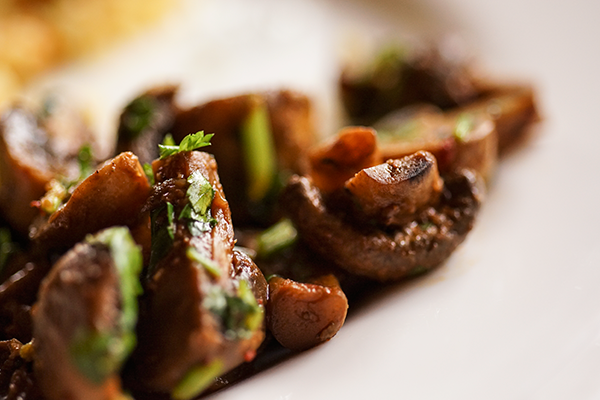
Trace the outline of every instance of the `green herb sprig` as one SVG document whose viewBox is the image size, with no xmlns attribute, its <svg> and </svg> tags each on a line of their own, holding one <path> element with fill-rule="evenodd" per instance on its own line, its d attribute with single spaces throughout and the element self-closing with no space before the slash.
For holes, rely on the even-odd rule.
<svg viewBox="0 0 600 400">
<path fill-rule="evenodd" d="M 167 135 L 163 144 L 159 144 L 159 149 L 160 159 L 163 159 L 181 152 L 194 150 L 211 145 L 210 141 L 214 134 L 209 134 L 205 135 L 203 130 L 199 132 L 185 136 L 180 144 L 176 145 L 173 143 L 172 136 Z"/>
</svg>

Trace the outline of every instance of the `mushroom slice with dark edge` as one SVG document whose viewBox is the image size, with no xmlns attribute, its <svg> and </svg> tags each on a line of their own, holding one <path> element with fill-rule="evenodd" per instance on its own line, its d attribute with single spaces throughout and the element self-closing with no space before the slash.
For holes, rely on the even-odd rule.
<svg viewBox="0 0 600 400">
<path fill-rule="evenodd" d="M 462 117 L 469 116 L 474 119 L 487 118 L 491 119 L 494 123 L 498 138 L 498 151 L 501 156 L 527 138 L 531 126 L 540 119 L 533 87 L 526 85 L 506 86 L 493 86 L 479 99 L 463 107 L 448 112 L 450 117 Z"/>
<path fill-rule="evenodd" d="M 481 113 L 469 113 L 467 108 L 445 113 L 431 106 L 414 106 L 390 114 L 375 124 L 378 134 L 380 153 L 383 161 L 392 158 L 400 158 L 421 150 L 430 151 L 436 158 L 440 172 L 444 174 L 459 169 L 466 168 L 476 171 L 487 180 L 491 179 L 497 164 L 498 152 L 497 147 L 498 139 L 494 122 L 488 115 Z"/>
<path fill-rule="evenodd" d="M 127 151 L 134 153 L 140 160 L 142 164 L 149 163 L 159 157 L 158 144 L 162 142 L 165 135 L 171 130 L 177 110 L 174 98 L 178 88 L 174 86 L 165 86 L 151 89 L 132 100 L 123 110 L 120 116 L 117 138 L 116 154 Z"/>
<path fill-rule="evenodd" d="M 415 215 L 412 221 L 394 229 L 385 229 L 375 225 L 358 222 L 354 215 L 342 212 L 338 212 L 324 201 L 322 194 L 307 178 L 296 176 L 292 177 L 282 195 L 282 201 L 286 206 L 286 211 L 296 226 L 300 235 L 314 251 L 349 272 L 381 281 L 397 280 L 432 268 L 442 263 L 465 238 L 472 226 L 483 197 L 483 184 L 477 175 L 468 170 L 463 170 L 455 174 L 444 176 L 444 187 L 437 205 L 430 207 Z"/>
<path fill-rule="evenodd" d="M 378 151 L 376 133 L 372 128 L 362 127 L 347 127 L 339 131 L 335 137 L 313 149 L 309 154 L 310 166 L 310 175 L 315 185 L 323 192 L 333 192 L 344 187 L 345 182 L 361 169 L 370 167 L 379 163 L 380 156 Z"/>
<path fill-rule="evenodd" d="M 153 166 L 156 183 L 147 206 L 152 216 L 152 253 L 146 281 L 139 327 L 139 345 L 127 370 L 128 381 L 136 390 L 169 393 L 173 399 L 186 399 L 194 397 L 212 384 L 215 378 L 246 361 L 250 361 L 264 338 L 264 299 L 264 281 L 262 291 L 257 289 L 260 275 L 257 268 L 252 267 L 252 280 L 246 272 L 252 261 L 234 255 L 234 241 L 230 210 L 217 174 L 217 163 L 211 154 L 195 151 L 179 151 L 154 162 Z"/>
<path fill-rule="evenodd" d="M 116 225 L 136 225 L 140 216 L 140 210 L 147 199 L 150 191 L 150 186 L 147 178 L 136 156 L 129 152 L 125 152 L 107 161 L 97 170 L 76 187 L 67 202 L 50 215 L 47 221 L 32 229 L 30 233 L 31 239 L 39 246 L 46 249 L 65 249 L 82 240 L 86 234 L 97 232 L 101 229 Z"/>
<path fill-rule="evenodd" d="M 348 300 L 340 287 L 337 279 L 331 274 L 317 278 L 309 283 L 301 283 L 274 275 L 269 280 L 269 297 L 267 311 L 267 318 L 269 330 L 280 344 L 289 349 L 298 351 L 305 350 L 323 343 L 329 340 L 337 333 L 344 323 L 348 307 Z"/>
<path fill-rule="evenodd" d="M 389 160 L 383 164 L 361 170 L 352 178 L 347 181 L 345 185 L 362 211 L 368 216 L 387 226 L 400 226 L 411 221 L 418 214 L 426 208 L 437 203 L 443 187 L 443 182 L 438 172 L 436 159 L 431 153 L 420 151 L 404 158 Z"/>
<path fill-rule="evenodd" d="M 36 113 L 23 107 L 16 107 L 5 111 L 0 120 L 0 212 L 10 225 L 23 236 L 27 236 L 29 226 L 39 211 L 30 204 L 42 197 L 47 190 L 46 186 L 57 176 L 63 176 L 67 179 L 72 179 L 79 175 L 78 156 L 81 149 L 91 142 L 91 135 L 83 123 L 69 112 L 67 116 L 63 116 L 61 111 Z"/>
<path fill-rule="evenodd" d="M 33 311 L 34 341 L 34 363 L 35 375 L 46 398 L 51 400 L 78 399 L 94 400 L 123 399 L 119 374 L 124 362 L 136 344 L 135 327 L 137 319 L 137 297 L 141 291 L 139 277 L 142 267 L 141 253 L 125 227 L 114 227 L 103 231 L 78 244 L 57 261 L 43 283 Z"/>
</svg>

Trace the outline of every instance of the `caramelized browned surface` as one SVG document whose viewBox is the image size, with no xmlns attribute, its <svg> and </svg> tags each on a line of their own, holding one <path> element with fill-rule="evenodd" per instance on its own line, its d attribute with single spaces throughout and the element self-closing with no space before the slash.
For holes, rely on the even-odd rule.
<svg viewBox="0 0 600 400">
<path fill-rule="evenodd" d="M 173 247 L 151 270 L 142 302 L 139 327 L 139 345 L 129 366 L 128 381 L 139 391 L 170 392 L 191 368 L 220 360 L 225 372 L 252 357 L 264 338 L 264 329 L 259 329 L 249 338 L 230 339 L 226 336 L 220 321 L 207 307 L 205 301 L 209 291 L 214 288 L 235 291 L 235 279 L 248 278 L 249 283 L 259 302 L 266 302 L 266 284 L 262 275 L 250 259 L 233 251 L 234 243 L 231 215 L 217 172 L 217 165 L 213 156 L 207 153 L 194 151 L 181 153 L 153 163 L 157 183 L 149 199 L 148 206 L 150 210 L 160 210 L 168 202 L 172 203 L 177 217 L 188 202 L 186 192 L 188 185 L 187 179 L 193 172 L 199 172 L 207 179 L 215 190 L 215 197 L 210 208 L 212 217 L 217 220 L 213 228 L 196 236 L 191 234 L 185 222 L 175 221 Z M 197 262 L 192 262 L 186 254 L 188 246 L 193 246 L 206 258 L 217 264 L 220 273 L 216 277 Z"/>
<path fill-rule="evenodd" d="M 348 127 L 341 130 L 336 137 L 314 149 L 309 155 L 310 163 L 310 175 L 315 185 L 324 192 L 332 192 L 342 188 L 345 182 L 361 169 L 370 167 L 379 163 L 379 156 L 376 138 L 376 133 L 372 128 L 362 127 Z"/>
<path fill-rule="evenodd" d="M 119 375 L 110 376 L 103 382 L 98 384 L 91 381 L 77 368 L 72 359 L 70 346 L 82 332 L 98 332 L 109 331 L 119 322 L 121 299 L 118 277 L 111 257 L 106 248 L 84 244 L 79 244 L 57 262 L 43 283 L 33 313 L 35 359 L 34 364 L 36 377 L 45 396 L 50 400 L 79 399 L 101 400 L 118 399 L 121 393 Z"/>
<path fill-rule="evenodd" d="M 275 276 L 269 280 L 268 324 L 270 331 L 280 344 L 289 349 L 300 351 L 316 346 L 329 340 L 336 334 L 344 323 L 348 307 L 348 302 L 337 281 L 333 275 L 327 275 L 311 283 L 301 283 Z"/>
<path fill-rule="evenodd" d="M 133 153 L 125 152 L 106 162 L 97 170 L 77 186 L 67 203 L 50 216 L 47 222 L 31 233 L 33 240 L 44 248 L 68 248 L 83 239 L 86 234 L 96 232 L 103 228 L 118 225 L 136 224 L 141 209 L 149 194 L 150 188 L 148 181 L 137 158 Z"/>
<path fill-rule="evenodd" d="M 349 190 L 357 204 L 366 215 L 385 225 L 399 226 L 412 220 L 415 215 L 427 207 L 436 203 L 443 187 L 443 182 L 439 175 L 436 161 L 431 153 L 420 151 L 411 155 L 398 159 L 389 160 L 383 164 L 361 170 L 352 178 L 346 182 L 345 187 Z"/>
<path fill-rule="evenodd" d="M 413 221 L 395 229 L 385 230 L 356 220 L 354 215 L 345 214 L 343 209 L 337 210 L 326 204 L 321 193 L 308 179 L 296 176 L 291 179 L 283 194 L 283 200 L 287 206 L 287 212 L 297 227 L 301 236 L 315 252 L 351 273 L 382 281 L 397 280 L 415 273 L 435 267 L 449 257 L 452 252 L 464 239 L 472 227 L 483 196 L 482 182 L 467 169 L 456 175 L 445 177 L 445 187 L 438 205 L 429 208 L 414 216 Z"/>
</svg>

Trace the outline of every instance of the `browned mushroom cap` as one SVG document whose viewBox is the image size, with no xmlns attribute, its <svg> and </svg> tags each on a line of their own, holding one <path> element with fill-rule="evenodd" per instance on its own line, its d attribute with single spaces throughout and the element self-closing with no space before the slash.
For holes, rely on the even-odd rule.
<svg viewBox="0 0 600 400">
<path fill-rule="evenodd" d="M 58 113 L 41 118 L 25 108 L 14 108 L 5 112 L 0 120 L 0 214 L 22 235 L 27 236 L 29 226 L 37 214 L 37 210 L 31 206 L 31 202 L 40 199 L 45 193 L 48 182 L 58 174 L 70 176 L 77 163 L 73 163 L 81 146 L 90 141 L 90 136 L 84 125 L 70 113 L 66 115 Z"/>
<path fill-rule="evenodd" d="M 313 150 L 309 155 L 310 163 L 310 174 L 315 185 L 324 192 L 332 192 L 343 187 L 344 183 L 356 173 L 362 169 L 375 165 L 379 162 L 379 154 L 377 148 L 376 133 L 372 128 L 362 127 L 348 127 L 341 130 L 336 137 Z"/>
<path fill-rule="evenodd" d="M 482 181 L 466 169 L 457 174 L 445 177 L 445 186 L 438 204 L 434 207 L 430 207 L 414 217 L 413 221 L 393 230 L 385 230 L 365 224 L 358 224 L 351 215 L 340 215 L 325 203 L 321 193 L 307 178 L 295 176 L 291 179 L 282 195 L 282 200 L 290 217 L 296 226 L 301 236 L 313 250 L 349 272 L 382 281 L 396 280 L 423 270 L 428 270 L 442 263 L 463 240 L 472 227 L 483 196 Z"/>
<path fill-rule="evenodd" d="M 141 163 L 150 163 L 159 156 L 158 146 L 172 127 L 177 109 L 174 99 L 177 90 L 177 86 L 166 86 L 151 89 L 132 100 L 123 110 L 120 116 L 117 134 L 117 143 L 115 155 L 127 151 L 131 151 L 139 158 Z"/>
<path fill-rule="evenodd" d="M 497 162 L 497 134 L 493 120 L 488 116 L 482 113 L 474 114 L 463 110 L 444 113 L 430 107 L 413 107 L 389 115 L 377 123 L 375 127 L 378 131 L 380 150 L 383 160 L 390 158 L 400 158 L 420 150 L 430 151 L 437 158 L 440 173 L 445 173 L 464 168 L 472 169 L 477 172 L 487 180 L 493 175 Z"/>
<path fill-rule="evenodd" d="M 368 216 L 375 219 L 385 225 L 400 226 L 410 221 L 425 208 L 436 203 L 443 188 L 443 183 L 438 172 L 436 159 L 431 153 L 420 151 L 411 155 L 398 159 L 389 160 L 385 163 L 362 170 L 346 182 L 345 186 L 351 193 L 363 212 Z"/>
<path fill-rule="evenodd" d="M 67 202 L 49 217 L 48 221 L 30 232 L 31 239 L 41 247 L 49 249 L 57 248 L 61 249 L 68 248 L 84 238 L 86 234 L 93 233 L 110 226 L 136 223 L 141 209 L 149 195 L 150 187 L 146 176 L 136 156 L 129 152 L 125 152 L 107 161 L 97 170 L 78 185 Z"/>
<path fill-rule="evenodd" d="M 498 138 L 498 150 L 501 155 L 516 145 L 527 136 L 528 128 L 540 119 L 537 109 L 534 90 L 531 86 L 522 85 L 520 86 L 496 86 L 489 89 L 485 96 L 461 109 L 453 110 L 449 116 L 471 115 L 475 118 L 490 118 L 494 123 Z"/>
<path fill-rule="evenodd" d="M 332 275 L 327 275 L 308 283 L 301 283 L 275 276 L 269 279 L 269 298 L 267 310 L 267 317 L 269 330 L 280 344 L 287 348 L 298 351 L 307 349 L 328 341 L 337 333 L 344 323 L 348 307 L 348 302 L 338 283 L 337 279 Z"/>
</svg>

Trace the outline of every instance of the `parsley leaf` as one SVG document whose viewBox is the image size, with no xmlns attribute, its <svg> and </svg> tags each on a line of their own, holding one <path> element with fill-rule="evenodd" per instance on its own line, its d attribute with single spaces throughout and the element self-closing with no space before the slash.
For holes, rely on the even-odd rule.
<svg viewBox="0 0 600 400">
<path fill-rule="evenodd" d="M 70 352 L 74 362 L 82 373 L 95 383 L 101 383 L 110 375 L 118 372 L 136 344 L 135 327 L 138 316 L 137 298 L 142 292 L 139 276 L 142 269 L 142 256 L 140 248 L 136 245 L 127 227 L 115 227 L 104 230 L 94 236 L 90 236 L 86 239 L 89 244 L 100 243 L 108 247 L 111 256 L 119 278 L 119 286 L 121 294 L 121 313 L 118 325 L 110 330 L 88 330 L 84 329 L 77 332 L 70 346 Z"/>
<path fill-rule="evenodd" d="M 217 359 L 206 365 L 195 366 L 189 370 L 175 387 L 171 393 L 171 397 L 176 400 L 187 400 L 193 398 L 199 394 L 211 384 L 213 383 L 214 379 L 221 375 L 224 370 L 224 365 L 223 361 L 219 359 Z"/>
<path fill-rule="evenodd" d="M 159 145 L 160 160 L 184 151 L 190 151 L 210 145 L 210 141 L 214 134 L 205 135 L 203 131 L 196 132 L 198 133 L 187 135 L 178 146 L 174 144 L 170 135 L 166 135 L 164 143 Z M 170 140 L 166 140 L 170 137 Z"/>
<path fill-rule="evenodd" d="M 142 167 L 143 167 L 144 174 L 145 174 L 148 180 L 152 186 L 155 184 L 155 180 L 153 170 L 152 165 L 148 163 L 144 163 Z"/>
<path fill-rule="evenodd" d="M 257 96 L 252 99 L 253 102 L 251 110 L 243 122 L 240 130 L 243 153 L 248 184 L 248 198 L 252 201 L 257 202 L 263 199 L 268 193 L 275 181 L 277 170 L 277 159 L 275 145 L 272 135 L 272 131 L 267 104 L 264 100 Z"/>
<path fill-rule="evenodd" d="M 205 297 L 203 305 L 213 313 L 220 318 L 224 328 L 226 337 L 231 340 L 235 340 L 239 338 L 249 338 L 255 330 L 259 328 L 262 323 L 264 316 L 264 312 L 262 307 L 260 307 L 247 281 L 242 278 L 239 282 L 237 293 L 232 294 L 219 286 L 214 286 L 210 288 Z"/>
<path fill-rule="evenodd" d="M 211 205 L 215 195 L 215 191 L 209 181 L 204 177 L 200 171 L 194 171 L 187 179 L 189 186 L 186 194 L 190 202 L 191 207 L 196 214 L 201 217 L 206 217 L 208 211 Z"/>
</svg>

